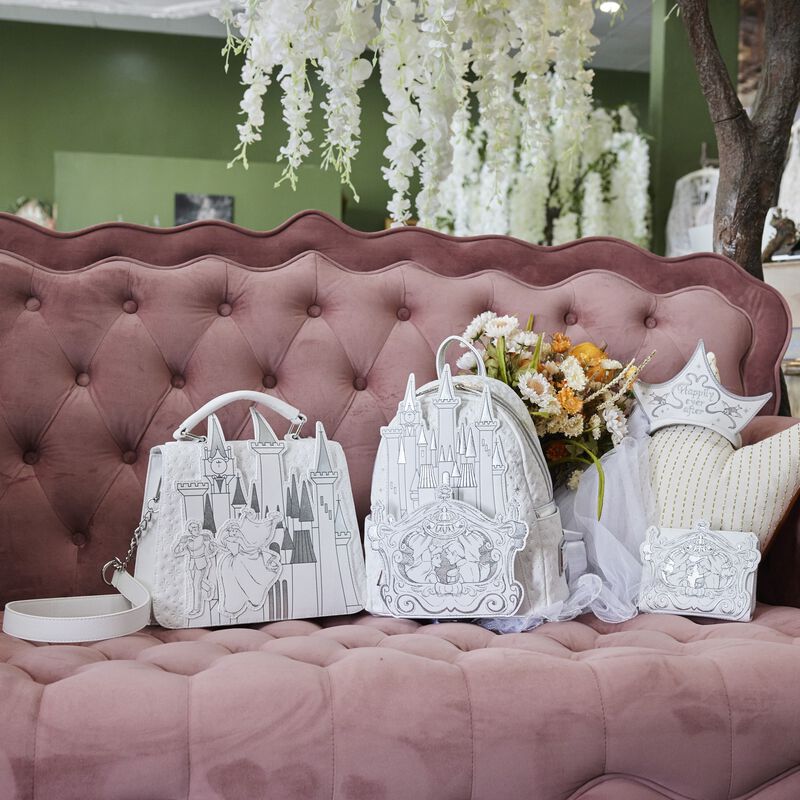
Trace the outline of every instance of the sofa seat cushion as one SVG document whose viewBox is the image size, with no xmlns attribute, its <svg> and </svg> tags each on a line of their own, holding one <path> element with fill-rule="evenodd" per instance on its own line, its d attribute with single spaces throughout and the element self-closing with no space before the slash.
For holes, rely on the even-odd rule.
<svg viewBox="0 0 800 800">
<path fill-rule="evenodd" d="M 761 606 L 752 623 L 700 623 L 676 616 L 642 615 L 615 627 L 589 616 L 567 623 L 550 623 L 528 633 L 501 636 L 469 623 L 420 624 L 365 615 L 318 624 L 296 620 L 248 628 L 179 631 L 151 628 L 132 636 L 81 646 L 35 645 L 0 634 L 0 795 L 4 798 L 159 798 L 293 798 L 477 800 L 576 798 L 797 798 L 800 790 L 800 609 Z"/>
</svg>

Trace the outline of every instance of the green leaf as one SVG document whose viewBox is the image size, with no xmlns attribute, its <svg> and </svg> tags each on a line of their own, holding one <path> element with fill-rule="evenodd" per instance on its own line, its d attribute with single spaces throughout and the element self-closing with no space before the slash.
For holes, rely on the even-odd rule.
<svg viewBox="0 0 800 800">
<path fill-rule="evenodd" d="M 539 366 L 543 339 L 543 334 L 540 334 L 538 338 L 536 346 L 534 352 L 532 362 L 532 367 L 534 371 L 538 370 Z"/>
<path fill-rule="evenodd" d="M 499 379 L 508 385 L 508 378 L 506 368 L 505 337 L 501 336 L 498 339 L 496 347 L 498 371 Z"/>
</svg>

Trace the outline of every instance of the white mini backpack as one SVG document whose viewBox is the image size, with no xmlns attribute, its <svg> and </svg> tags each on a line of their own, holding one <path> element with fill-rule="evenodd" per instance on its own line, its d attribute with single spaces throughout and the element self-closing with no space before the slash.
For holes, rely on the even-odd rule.
<svg viewBox="0 0 800 800">
<path fill-rule="evenodd" d="M 487 376 L 482 358 L 466 340 L 456 336 L 446 338 L 437 352 L 437 380 L 415 390 L 415 375 L 409 376 L 406 392 L 390 425 L 383 427 L 373 475 L 370 516 L 365 521 L 367 610 L 374 614 L 419 618 L 459 618 L 525 616 L 535 614 L 569 596 L 563 568 L 563 531 L 546 462 L 531 417 L 522 401 L 508 385 Z M 480 374 L 453 377 L 444 352 L 455 341 L 475 353 Z"/>
</svg>

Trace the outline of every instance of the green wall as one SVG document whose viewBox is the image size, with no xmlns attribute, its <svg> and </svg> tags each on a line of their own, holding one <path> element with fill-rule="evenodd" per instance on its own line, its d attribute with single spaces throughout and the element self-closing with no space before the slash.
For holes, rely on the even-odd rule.
<svg viewBox="0 0 800 800">
<path fill-rule="evenodd" d="M 55 152 L 112 153 L 181 158 L 229 160 L 234 153 L 240 88 L 234 65 L 230 74 L 224 74 L 220 39 L 6 22 L 0 21 L 0 209 L 5 210 L 22 194 L 50 201 L 54 198 L 54 158 Z M 353 178 L 361 197 L 360 208 L 345 200 L 345 219 L 358 228 L 382 228 L 387 194 L 379 169 L 384 142 L 383 100 L 375 75 L 365 89 L 362 151 L 353 169 Z M 279 98 L 272 92 L 265 103 L 268 125 L 266 140 L 251 147 L 250 162 L 274 163 L 283 140 Z M 318 111 L 312 117 L 312 129 L 318 139 L 323 125 Z M 303 177 L 312 197 L 317 186 L 308 175 Z M 327 198 L 329 182 L 326 176 L 321 186 Z"/>
<path fill-rule="evenodd" d="M 612 108 L 627 104 L 636 115 L 643 128 L 648 129 L 650 80 L 649 73 L 614 70 L 598 70 L 594 72 L 593 93 L 596 103 L 605 107 Z"/>
<path fill-rule="evenodd" d="M 75 230 L 109 218 L 150 225 L 170 226 L 174 224 L 175 192 L 230 195 L 234 197 L 234 222 L 250 229 L 266 230 L 281 224 L 289 215 L 313 206 L 338 217 L 341 205 L 338 179 L 333 173 L 309 166 L 300 168 L 300 179 L 295 192 L 286 182 L 276 189 L 274 185 L 280 177 L 280 165 L 251 163 L 248 170 L 228 168 L 224 160 L 186 159 L 131 155 L 57 152 L 55 156 L 55 180 L 54 197 L 59 209 L 59 229 Z"/>
<path fill-rule="evenodd" d="M 57 152 L 122 154 L 226 161 L 232 157 L 236 140 L 235 126 L 241 92 L 234 63 L 228 76 L 224 72 L 218 39 L 0 21 L 0 209 L 6 210 L 18 196 L 27 195 L 50 201 L 55 197 L 55 156 Z M 386 126 L 383 116 L 386 105 L 379 87 L 377 69 L 362 93 L 362 146 L 353 168 L 353 180 L 362 200 L 358 205 L 343 191 L 343 218 L 352 226 L 366 230 L 382 228 L 389 194 L 381 175 Z M 613 106 L 632 101 L 640 112 L 647 106 L 647 88 L 643 74 L 597 71 L 594 95 L 599 102 Z M 269 92 L 266 103 L 266 140 L 251 147 L 250 162 L 274 164 L 284 137 L 278 94 Z M 311 198 L 328 195 L 331 180 L 312 170 L 302 178 Z M 311 130 L 319 141 L 323 122 L 318 110 L 312 115 Z M 62 207 L 63 220 L 68 222 L 73 211 Z M 87 174 L 84 187 L 86 193 L 94 190 Z M 237 222 L 246 205 L 237 202 Z M 109 209 L 108 215 L 115 219 L 120 211 Z M 161 219 L 164 225 L 171 223 L 171 216 Z M 96 206 L 90 197 L 86 205 Z"/>
<path fill-rule="evenodd" d="M 674 11 L 667 17 L 674 4 L 674 0 L 653 0 L 653 13 L 650 85 L 650 131 L 654 137 L 651 146 L 653 202 L 653 251 L 664 253 L 666 223 L 676 180 L 685 174 L 700 167 L 701 144 L 705 141 L 709 159 L 717 155 L 716 138 L 705 100 L 700 89 L 683 22 Z M 710 0 L 709 6 L 716 39 L 729 70 L 735 76 L 738 54 L 738 3 L 727 0 Z"/>
</svg>

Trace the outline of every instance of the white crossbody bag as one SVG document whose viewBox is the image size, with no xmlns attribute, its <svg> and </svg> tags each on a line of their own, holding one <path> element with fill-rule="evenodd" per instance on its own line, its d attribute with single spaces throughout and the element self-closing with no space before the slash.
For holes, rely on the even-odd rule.
<svg viewBox="0 0 800 800">
<path fill-rule="evenodd" d="M 317 422 L 315 438 L 300 438 L 300 430 L 306 418 L 297 408 L 264 393 L 240 390 L 216 397 L 185 420 L 174 432 L 172 441 L 151 449 L 142 515 L 124 558 L 114 558 L 103 567 L 103 579 L 120 594 L 17 601 L 6 605 L 3 629 L 8 634 L 33 641 L 62 642 L 94 641 L 131 634 L 153 621 L 167 628 L 206 627 L 347 614 L 362 610 L 365 570 L 347 464 L 341 445 L 327 438 L 322 424 Z M 291 422 L 287 435 L 279 440 L 264 417 L 252 406 L 253 439 L 227 442 L 214 412 L 239 399 L 262 405 Z M 197 436 L 191 431 L 207 418 L 208 435 Z M 126 569 L 136 554 L 135 577 Z"/>
</svg>

